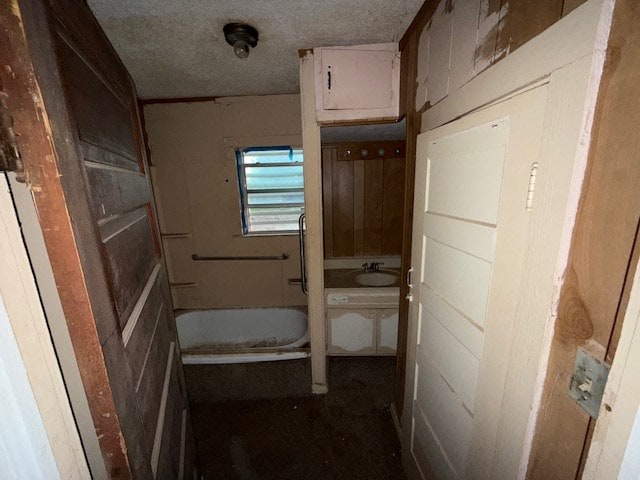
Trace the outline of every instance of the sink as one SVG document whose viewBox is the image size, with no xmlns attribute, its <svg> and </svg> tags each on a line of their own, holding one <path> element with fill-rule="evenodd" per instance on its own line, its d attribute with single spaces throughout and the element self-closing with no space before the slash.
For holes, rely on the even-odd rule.
<svg viewBox="0 0 640 480">
<path fill-rule="evenodd" d="M 398 278 L 398 274 L 378 271 L 373 271 L 369 272 L 364 272 L 359 274 L 355 276 L 355 282 L 360 285 L 367 286 L 373 286 L 377 287 L 388 286 L 395 284 Z"/>
</svg>

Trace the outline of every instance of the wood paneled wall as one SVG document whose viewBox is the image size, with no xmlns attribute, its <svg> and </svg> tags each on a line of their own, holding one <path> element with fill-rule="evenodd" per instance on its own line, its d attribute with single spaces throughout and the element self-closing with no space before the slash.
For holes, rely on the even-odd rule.
<svg viewBox="0 0 640 480">
<path fill-rule="evenodd" d="M 629 292 L 638 262 L 638 232 L 640 217 L 640 141 L 636 130 L 640 120 L 640 97 L 637 92 L 640 81 L 640 29 L 640 4 L 634 0 L 616 0 L 605 65 L 597 103 L 587 169 L 580 206 L 572 240 L 570 257 L 561 294 L 555 331 L 527 479 L 579 478 L 595 422 L 567 396 L 578 346 L 584 348 L 601 360 L 612 363 L 626 309 Z"/>
<path fill-rule="evenodd" d="M 359 143 L 322 146 L 323 197 L 323 211 L 325 258 L 354 257 L 384 255 L 397 255 L 401 254 L 405 167 L 404 150 L 404 142 L 400 143 L 402 158 L 394 158 L 393 154 L 382 158 L 359 159 L 359 155 L 351 157 L 344 152 L 360 152 L 364 147 L 373 154 L 380 147 L 385 147 L 386 152 L 392 152 L 399 148 L 396 142 L 377 142 L 375 151 L 372 144 Z"/>
<path fill-rule="evenodd" d="M 22 143 L 27 180 L 32 191 L 98 439 L 109 478 L 165 479 L 192 478 L 195 454 L 186 393 L 168 284 L 158 243 L 147 164 L 142 145 L 135 90 L 130 77 L 98 25 L 86 4 L 62 0 L 56 2 L 26 1 L 19 3 L 35 75 L 13 90 L 24 95 L 29 84 L 32 90 L 26 100 L 11 99 L 23 108 L 34 103 L 32 95 L 43 93 L 37 117 L 45 119 L 42 125 L 26 115 L 16 115 L 15 127 Z M 47 137 L 40 152 L 33 152 L 31 143 Z"/>
</svg>

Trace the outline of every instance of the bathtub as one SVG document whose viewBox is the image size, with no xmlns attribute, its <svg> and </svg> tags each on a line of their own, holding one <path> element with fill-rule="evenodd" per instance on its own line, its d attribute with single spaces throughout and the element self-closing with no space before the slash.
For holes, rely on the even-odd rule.
<svg viewBox="0 0 640 480">
<path fill-rule="evenodd" d="M 308 342 L 307 314 L 301 310 L 290 308 L 242 308 L 240 309 L 218 309 L 185 311 L 177 314 L 176 319 L 178 336 L 182 352 L 182 359 L 184 364 L 217 364 L 240 363 L 285 360 L 309 357 L 309 349 L 304 347 Z"/>
</svg>

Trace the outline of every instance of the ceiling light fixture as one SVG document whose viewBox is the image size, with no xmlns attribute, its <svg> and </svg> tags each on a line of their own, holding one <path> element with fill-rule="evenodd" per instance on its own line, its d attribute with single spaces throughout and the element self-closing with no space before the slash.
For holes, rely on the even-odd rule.
<svg viewBox="0 0 640 480">
<path fill-rule="evenodd" d="M 251 49 L 256 47 L 258 40 L 258 34 L 257 30 L 249 25 L 241 23 L 229 23 L 224 26 L 223 30 L 227 43 L 233 46 L 234 52 L 237 57 L 241 59 L 244 59 L 248 57 Z"/>
</svg>

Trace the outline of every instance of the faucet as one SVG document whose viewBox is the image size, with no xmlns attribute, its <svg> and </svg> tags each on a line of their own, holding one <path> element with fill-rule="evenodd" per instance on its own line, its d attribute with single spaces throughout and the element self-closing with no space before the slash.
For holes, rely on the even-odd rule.
<svg viewBox="0 0 640 480">
<path fill-rule="evenodd" d="M 362 264 L 363 269 L 364 267 L 365 272 L 375 272 L 379 271 L 381 265 L 385 265 L 384 264 L 383 262 L 372 262 L 370 263 L 371 264 L 367 263 Z"/>
</svg>

